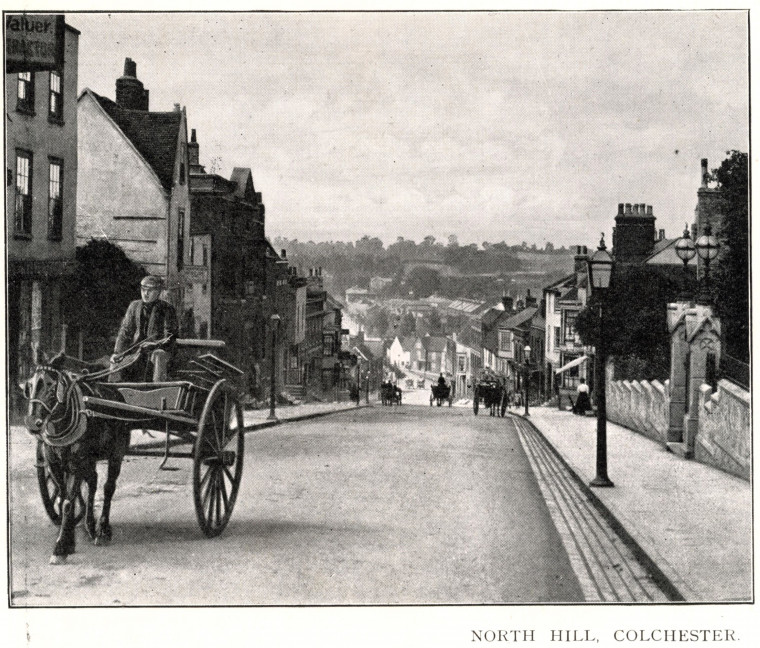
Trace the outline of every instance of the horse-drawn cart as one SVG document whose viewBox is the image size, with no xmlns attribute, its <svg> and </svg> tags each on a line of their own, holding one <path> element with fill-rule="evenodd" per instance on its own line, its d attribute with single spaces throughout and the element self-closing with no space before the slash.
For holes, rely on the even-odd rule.
<svg viewBox="0 0 760 648">
<path fill-rule="evenodd" d="M 443 383 L 439 383 L 431 385 L 430 406 L 435 402 L 439 408 L 444 402 L 448 402 L 448 406 L 451 407 L 453 400 L 453 394 L 450 385 Z"/>
<path fill-rule="evenodd" d="M 504 416 L 506 412 L 509 402 L 509 392 L 506 386 L 506 380 L 501 377 L 493 375 L 484 375 L 474 384 L 473 393 L 473 411 L 477 416 L 481 402 L 488 411 L 491 416 Z"/>
<path fill-rule="evenodd" d="M 45 510 L 54 523 L 61 524 L 64 515 L 66 483 L 70 478 L 69 470 L 63 465 L 54 470 L 51 465 L 52 451 L 87 443 L 87 434 L 95 436 L 94 445 L 103 435 L 102 429 L 117 430 L 123 437 L 136 428 L 164 433 L 163 447 L 125 448 L 124 454 L 162 457 L 161 469 L 169 459 L 184 458 L 193 460 L 193 496 L 198 523 L 205 536 L 212 537 L 221 533 L 231 518 L 242 476 L 244 449 L 244 427 L 239 385 L 242 371 L 209 351 L 224 347 L 224 342 L 210 340 L 176 340 L 177 369 L 168 376 L 154 375 L 154 382 L 110 382 L 119 372 L 135 363 L 147 352 L 145 345 L 133 349 L 108 368 L 99 367 L 61 356 L 49 364 L 38 368 L 30 382 L 30 408 L 26 427 L 38 437 L 37 458 L 38 481 Z M 69 496 L 75 525 L 85 514 L 85 501 L 80 491 L 81 480 L 77 479 Z M 80 371 L 67 370 L 66 364 L 78 366 Z M 108 455 L 110 470 L 113 457 Z"/>
</svg>

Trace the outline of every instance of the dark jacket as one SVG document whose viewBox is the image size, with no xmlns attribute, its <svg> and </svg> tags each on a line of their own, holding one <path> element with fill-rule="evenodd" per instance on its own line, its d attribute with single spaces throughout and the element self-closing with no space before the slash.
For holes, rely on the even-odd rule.
<svg viewBox="0 0 760 648">
<path fill-rule="evenodd" d="M 141 335 L 141 331 L 143 304 L 142 300 L 134 300 L 129 306 L 122 321 L 115 343 L 114 353 L 121 353 L 135 344 L 146 339 L 158 340 L 172 336 L 172 341 L 178 336 L 178 328 L 176 312 L 173 306 L 163 300 L 159 300 L 154 303 L 144 335 Z M 172 350 L 170 345 L 168 350 Z"/>
</svg>

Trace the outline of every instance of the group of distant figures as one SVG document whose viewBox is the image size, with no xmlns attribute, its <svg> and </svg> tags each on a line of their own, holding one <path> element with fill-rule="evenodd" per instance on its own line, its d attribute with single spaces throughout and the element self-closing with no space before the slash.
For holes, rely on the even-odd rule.
<svg viewBox="0 0 760 648">
<path fill-rule="evenodd" d="M 381 383 L 380 392 L 382 405 L 393 405 L 395 404 L 400 405 L 402 401 L 402 389 L 389 380 Z"/>
</svg>

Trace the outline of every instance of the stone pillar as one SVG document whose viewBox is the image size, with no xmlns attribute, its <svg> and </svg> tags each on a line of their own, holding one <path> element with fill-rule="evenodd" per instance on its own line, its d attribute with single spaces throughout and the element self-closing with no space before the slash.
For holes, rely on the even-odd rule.
<svg viewBox="0 0 760 648">
<path fill-rule="evenodd" d="M 686 310 L 685 319 L 686 340 L 689 345 L 689 383 L 687 387 L 688 411 L 684 417 L 684 435 L 683 440 L 685 456 L 689 458 L 694 457 L 694 449 L 699 423 L 699 414 L 700 388 L 705 382 L 707 367 L 708 354 L 713 354 L 716 366 L 719 362 L 721 350 L 721 343 L 720 339 L 721 329 L 720 321 L 714 314 L 711 306 L 703 305 L 696 305 Z"/>
<path fill-rule="evenodd" d="M 686 325 L 685 316 L 687 311 L 692 305 L 688 302 L 681 301 L 667 305 L 667 321 L 671 339 L 670 397 L 669 402 L 669 416 L 666 442 L 679 443 L 683 441 L 684 418 L 686 413 L 687 391 L 687 375 L 686 364 L 689 359 L 689 347 L 686 337 Z"/>
</svg>

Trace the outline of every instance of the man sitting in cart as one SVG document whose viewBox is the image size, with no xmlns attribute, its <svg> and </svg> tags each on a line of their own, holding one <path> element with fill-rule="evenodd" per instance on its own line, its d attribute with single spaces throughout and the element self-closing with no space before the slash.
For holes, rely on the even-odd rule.
<svg viewBox="0 0 760 648">
<path fill-rule="evenodd" d="M 178 326 L 176 312 L 172 305 L 159 298 L 163 287 L 163 279 L 155 275 L 148 275 L 141 280 L 141 299 L 130 302 L 121 324 L 116 340 L 111 362 L 118 363 L 126 353 L 141 346 L 146 352 L 141 354 L 137 361 L 124 369 L 113 376 L 122 381 L 150 382 L 154 375 L 154 369 L 158 364 L 160 373 L 164 373 L 174 349 L 174 342 L 178 334 Z M 151 349 L 154 353 L 148 354 Z"/>
</svg>

